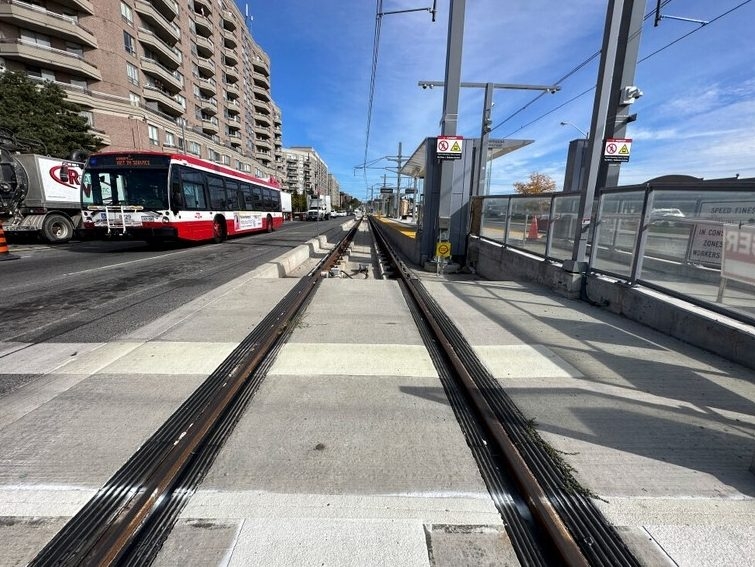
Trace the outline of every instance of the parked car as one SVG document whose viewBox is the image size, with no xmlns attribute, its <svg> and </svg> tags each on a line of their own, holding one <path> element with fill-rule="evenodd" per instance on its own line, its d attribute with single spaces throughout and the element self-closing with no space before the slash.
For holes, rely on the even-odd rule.
<svg viewBox="0 0 755 567">
<path fill-rule="evenodd" d="M 659 208 L 652 210 L 649 218 L 650 222 L 663 226 L 674 226 L 678 224 L 678 219 L 682 219 L 686 217 L 681 210 L 677 208 Z"/>
</svg>

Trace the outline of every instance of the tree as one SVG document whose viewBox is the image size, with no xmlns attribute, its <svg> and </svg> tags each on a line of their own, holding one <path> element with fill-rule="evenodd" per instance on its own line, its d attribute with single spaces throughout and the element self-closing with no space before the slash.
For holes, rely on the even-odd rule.
<svg viewBox="0 0 755 567">
<path fill-rule="evenodd" d="M 292 207 L 294 212 L 301 212 L 307 210 L 307 204 L 306 195 L 294 192 L 292 195 Z"/>
<path fill-rule="evenodd" d="M 66 158 L 75 150 L 95 151 L 103 147 L 101 141 L 91 133 L 86 118 L 78 114 L 81 110 L 79 106 L 67 100 L 67 95 L 63 89 L 49 81 L 39 84 L 22 73 L 7 71 L 0 74 L 0 99 L 4 102 L 0 107 L 0 126 L 11 133 L 18 141 L 41 142 L 33 146 L 32 151 L 45 154 L 53 157 Z"/>
<path fill-rule="evenodd" d="M 530 174 L 528 182 L 515 182 L 513 185 L 517 193 L 524 195 L 537 195 L 555 191 L 556 187 L 555 181 L 547 175 L 535 172 Z"/>
</svg>

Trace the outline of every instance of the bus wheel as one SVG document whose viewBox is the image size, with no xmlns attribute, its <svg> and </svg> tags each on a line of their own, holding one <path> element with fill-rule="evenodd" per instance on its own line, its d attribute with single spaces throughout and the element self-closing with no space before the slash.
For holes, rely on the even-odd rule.
<svg viewBox="0 0 755 567">
<path fill-rule="evenodd" d="M 266 229 L 268 233 L 275 231 L 274 230 L 273 219 L 271 215 L 267 215 L 267 224 Z"/>
<path fill-rule="evenodd" d="M 213 241 L 216 243 L 220 243 L 226 239 L 227 234 L 227 230 L 224 217 L 216 216 L 213 221 Z"/>
<path fill-rule="evenodd" d="M 74 227 L 72 222 L 65 215 L 54 213 L 46 215 L 42 225 L 42 234 L 45 240 L 53 244 L 64 243 L 70 241 L 74 234 Z"/>
</svg>

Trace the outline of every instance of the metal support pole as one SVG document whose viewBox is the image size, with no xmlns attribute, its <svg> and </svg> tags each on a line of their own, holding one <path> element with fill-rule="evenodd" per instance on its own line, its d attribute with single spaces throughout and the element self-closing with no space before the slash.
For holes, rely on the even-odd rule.
<svg viewBox="0 0 755 567">
<path fill-rule="evenodd" d="M 643 2 L 639 0 L 609 0 L 607 12 L 598 81 L 594 102 L 587 156 L 587 178 L 580 199 L 576 222 L 572 259 L 564 262 L 564 270 L 576 273 L 586 270 L 586 253 L 590 226 L 595 192 L 598 187 L 606 187 L 609 182 L 615 184 L 618 178 L 618 164 L 613 164 L 612 175 L 608 175 L 608 164 L 602 164 L 602 153 L 605 139 L 623 133 L 627 120 L 623 118 L 623 126 L 617 129 L 618 111 L 623 81 L 633 78 L 637 60 L 637 50 L 643 17 Z"/>
<path fill-rule="evenodd" d="M 476 170 L 478 177 L 476 191 L 476 196 L 481 196 L 486 194 L 486 174 L 488 147 L 489 134 L 491 127 L 492 101 L 494 88 L 494 83 L 486 83 L 483 109 L 478 162 L 478 166 Z"/>
<path fill-rule="evenodd" d="M 465 8 L 465 0 L 450 0 L 450 8 L 448 30 L 446 62 L 444 86 L 443 115 L 441 121 L 441 136 L 455 136 L 457 131 L 458 110 L 461 76 L 461 66 Z M 450 225 L 454 160 L 444 160 L 441 165 L 440 178 L 440 191 L 438 227 L 438 235 L 437 240 L 448 240 L 450 233 Z"/>
<path fill-rule="evenodd" d="M 402 156 L 402 144 L 403 143 L 399 142 L 398 149 L 398 160 L 397 175 L 396 198 L 395 214 L 396 218 L 400 218 L 400 196 L 401 178 Z"/>
</svg>

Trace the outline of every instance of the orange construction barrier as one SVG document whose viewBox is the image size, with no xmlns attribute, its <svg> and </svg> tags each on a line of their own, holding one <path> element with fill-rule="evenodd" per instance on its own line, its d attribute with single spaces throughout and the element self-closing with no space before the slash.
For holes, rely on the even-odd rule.
<svg viewBox="0 0 755 567">
<path fill-rule="evenodd" d="M 537 218 L 533 215 L 530 225 L 527 237 L 528 240 L 535 240 L 539 239 L 538 227 L 538 223 Z"/>
<path fill-rule="evenodd" d="M 6 240 L 4 231 L 2 227 L 2 223 L 0 223 L 0 261 L 18 259 L 19 257 L 15 255 L 11 254 Z"/>
</svg>

